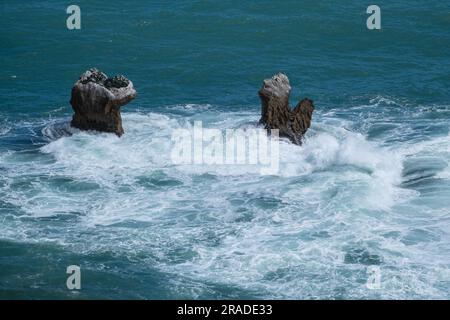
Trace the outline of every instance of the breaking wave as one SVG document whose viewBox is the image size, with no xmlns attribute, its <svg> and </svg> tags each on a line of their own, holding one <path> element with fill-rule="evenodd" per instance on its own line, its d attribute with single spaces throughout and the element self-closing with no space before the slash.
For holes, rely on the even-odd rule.
<svg viewBox="0 0 450 320">
<path fill-rule="evenodd" d="M 36 142 L 34 151 L 1 153 L 0 168 L 3 174 L 0 183 L 3 208 L 11 208 L 1 227 L 2 237 L 18 241 L 53 243 L 81 254 L 93 255 L 111 251 L 131 261 L 156 268 L 162 273 L 184 277 L 188 281 L 175 285 L 181 291 L 183 285 L 193 286 L 188 297 L 219 296 L 217 286 L 238 288 L 250 296 L 269 298 L 374 298 L 449 297 L 442 280 L 448 272 L 448 258 L 440 254 L 448 241 L 448 214 L 450 139 L 447 133 L 419 140 L 414 127 L 403 127 L 402 116 L 409 112 L 401 103 L 379 98 L 367 106 L 356 106 L 343 118 L 338 110 L 318 111 L 302 148 L 280 140 L 280 162 L 278 174 L 263 176 L 254 167 L 238 165 L 208 166 L 175 165 L 171 162 L 172 134 L 175 129 L 191 128 L 193 121 L 200 119 L 196 113 L 182 115 L 177 112 L 195 109 L 195 105 L 168 108 L 168 112 L 154 113 L 133 112 L 122 115 L 126 133 L 121 139 L 109 134 L 79 131 L 70 127 L 67 120 L 61 119 L 41 127 L 42 141 Z M 215 116 L 204 116 L 204 126 L 218 129 L 255 127 L 256 112 L 216 112 L 212 106 L 201 106 Z M 376 292 L 365 288 L 367 266 L 377 265 L 382 269 L 383 287 Z M 361 118 L 361 111 L 396 107 L 393 119 L 376 114 Z"/>
</svg>

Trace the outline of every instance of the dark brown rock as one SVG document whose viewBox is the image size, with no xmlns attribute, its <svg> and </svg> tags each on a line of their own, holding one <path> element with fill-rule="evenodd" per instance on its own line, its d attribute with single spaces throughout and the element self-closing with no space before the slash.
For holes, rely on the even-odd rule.
<svg viewBox="0 0 450 320">
<path fill-rule="evenodd" d="M 267 130 L 274 129 L 278 129 L 280 137 L 285 137 L 296 144 L 301 145 L 303 136 L 307 131 L 311 124 L 312 114 L 314 110 L 313 101 L 307 98 L 300 101 L 294 109 L 289 108 L 289 99 L 291 88 L 288 77 L 284 74 L 280 73 L 270 78 L 265 80 L 262 87 L 259 92 L 262 108 L 262 113 L 260 123 L 264 124 Z"/>
<path fill-rule="evenodd" d="M 120 136 L 124 133 L 120 111 L 121 106 L 125 105 L 135 98 L 137 94 L 132 82 L 123 76 L 118 76 L 110 78 L 105 74 L 94 68 L 85 72 L 75 84 L 72 90 L 71 98 L 70 102 L 75 113 L 72 119 L 71 125 L 82 130 L 95 130 L 105 132 L 110 132 Z"/>
</svg>

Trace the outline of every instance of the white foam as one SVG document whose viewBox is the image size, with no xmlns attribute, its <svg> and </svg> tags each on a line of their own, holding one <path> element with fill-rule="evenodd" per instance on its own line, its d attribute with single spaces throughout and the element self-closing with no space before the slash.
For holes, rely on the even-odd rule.
<svg viewBox="0 0 450 320">
<path fill-rule="evenodd" d="M 171 136 L 174 129 L 189 128 L 193 120 L 153 113 L 124 113 L 123 117 L 126 134 L 119 139 L 113 135 L 79 131 L 66 127 L 72 135 L 62 134 L 57 125 L 51 124 L 42 132 L 51 141 L 40 149 L 47 160 L 39 163 L 33 161 L 18 165 L 8 161 L 8 180 L 29 182 L 26 188 L 4 186 L 1 191 L 11 203 L 28 215 L 36 218 L 75 214 L 79 218 L 67 225 L 70 230 L 60 232 L 44 230 L 24 224 L 2 226 L 2 235 L 34 241 L 55 241 L 79 253 L 94 253 L 113 250 L 117 254 L 141 261 L 142 257 L 153 267 L 203 283 L 218 283 L 262 293 L 265 297 L 284 298 L 336 297 L 340 295 L 332 290 L 345 288 L 345 297 L 371 297 L 360 277 L 365 271 L 366 265 L 344 263 L 347 247 L 370 244 L 370 251 L 382 257 L 383 287 L 379 294 L 384 297 L 405 297 L 422 292 L 430 297 L 442 297 L 442 292 L 435 288 L 433 269 L 446 270 L 444 264 L 431 267 L 425 264 L 420 271 L 415 266 L 440 251 L 439 243 L 424 243 L 417 246 L 407 246 L 398 240 L 410 231 L 403 221 L 409 217 L 396 205 L 418 195 L 400 187 L 404 158 L 418 153 L 442 151 L 446 158 L 447 137 L 417 144 L 388 147 L 377 141 L 370 141 L 362 134 L 345 129 L 349 124 L 330 113 L 326 117 L 318 114 L 302 148 L 282 141 L 279 175 L 261 176 L 258 168 L 241 166 L 176 166 L 170 162 Z M 251 127 L 258 113 L 230 113 L 208 115 L 208 127 L 221 129 Z M 66 187 L 79 183 L 91 183 L 92 187 L 78 193 L 64 190 L 58 183 L 52 183 L 52 178 L 68 178 L 73 182 L 62 184 Z M 408 203 L 407 210 L 421 211 L 421 207 Z M 399 285 L 403 280 L 411 287 L 406 288 Z M 134 227 L 125 227 L 129 221 L 136 223 Z M 383 235 L 392 232 L 398 236 L 388 237 Z M 436 212 L 429 209 L 430 216 Z M 181 251 L 187 255 L 176 255 Z"/>
<path fill-rule="evenodd" d="M 248 181 L 264 184 L 264 177 L 260 176 L 260 166 L 250 165 L 228 165 L 218 166 L 196 165 L 173 165 L 169 157 L 172 145 L 170 140 L 173 130 L 184 127 L 188 128 L 192 124 L 181 119 L 153 113 L 148 114 L 128 113 L 123 117 L 126 134 L 121 138 L 106 134 L 72 131 L 72 136 L 63 136 L 41 148 L 42 152 L 53 155 L 56 161 L 49 169 L 55 174 L 91 181 L 107 188 L 114 188 L 118 185 L 132 185 L 140 177 L 161 169 L 165 174 L 188 184 L 194 176 L 198 176 L 206 173 L 224 177 L 240 177 L 245 176 Z M 394 204 L 401 194 L 397 185 L 400 181 L 402 166 L 402 158 L 393 151 L 381 147 L 367 141 L 363 135 L 351 132 L 335 124 L 331 125 L 318 124 L 320 131 L 311 130 L 303 147 L 299 147 L 283 141 L 281 142 L 279 179 L 306 176 L 316 173 L 326 173 L 326 178 L 317 176 L 317 183 L 323 183 L 327 178 L 326 184 L 364 185 L 366 189 L 360 198 L 354 199 L 354 204 L 359 207 L 388 208 Z M 209 126 L 224 129 L 242 126 L 242 117 L 226 115 Z M 102 206 L 100 211 L 107 212 L 113 217 L 111 221 L 123 216 L 122 212 L 113 215 L 114 207 L 107 209 Z M 140 193 L 126 195 L 138 203 L 144 201 Z M 340 175 L 336 175 L 334 167 L 351 166 Z M 44 133 L 55 139 L 54 127 L 44 129 Z M 110 221 L 103 214 L 96 223 Z M 227 182 L 218 181 L 219 189 L 225 187 Z M 318 187 L 316 194 L 323 192 L 323 187 Z M 168 198 L 164 200 L 168 206 L 172 200 Z M 351 187 L 346 196 L 351 199 Z M 250 120 L 253 116 L 247 115 L 248 119 L 243 122 Z M 130 207 L 127 212 L 135 211 Z"/>
<path fill-rule="evenodd" d="M 364 206 L 387 209 L 399 199 L 399 194 L 403 191 L 398 188 L 398 184 L 401 182 L 402 164 L 403 159 L 402 155 L 393 150 L 382 147 L 372 142 L 368 142 L 362 134 L 351 132 L 340 127 L 326 127 L 327 131 L 314 134 L 308 138 L 302 148 L 297 148 L 289 144 L 284 145 L 285 151 L 282 155 L 282 162 L 285 170 L 281 170 L 283 176 L 307 175 L 320 171 L 329 172 L 328 183 L 332 182 L 337 184 L 346 181 L 352 184 L 352 179 L 356 183 L 364 183 L 369 193 L 365 198 L 368 202 L 364 201 L 364 198 L 358 199 Z M 342 172 L 340 176 L 335 174 L 336 167 L 351 168 Z"/>
<path fill-rule="evenodd" d="M 178 126 L 178 122 L 165 116 L 156 114 L 126 114 L 123 118 L 127 132 L 121 139 L 113 135 L 94 132 L 83 132 L 79 131 L 75 134 L 58 139 L 41 148 L 42 152 L 51 154 L 56 158 L 57 166 L 64 169 L 65 173 L 73 176 L 91 178 L 99 182 L 105 181 L 115 176 L 127 177 L 137 175 L 149 169 L 169 166 L 170 136 L 171 129 Z"/>
<path fill-rule="evenodd" d="M 2 124 L 0 127 L 0 136 L 5 135 L 12 129 L 8 126 Z"/>
<path fill-rule="evenodd" d="M 450 180 L 450 164 L 448 164 L 445 170 L 441 171 L 438 175 L 438 178 Z"/>
</svg>

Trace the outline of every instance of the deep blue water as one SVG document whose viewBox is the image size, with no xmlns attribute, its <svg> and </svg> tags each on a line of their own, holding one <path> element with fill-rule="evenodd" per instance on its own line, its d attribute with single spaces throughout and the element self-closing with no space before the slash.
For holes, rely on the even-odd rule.
<svg viewBox="0 0 450 320">
<path fill-rule="evenodd" d="M 70 31 L 66 29 L 66 5 L 60 1 L 1 1 L 0 16 L 0 298 L 122 298 L 187 299 L 208 298 L 354 299 L 363 298 L 450 299 L 450 56 L 450 6 L 444 1 L 377 1 L 382 11 L 382 30 L 368 31 L 366 25 L 368 1 L 346 1 L 340 4 L 315 1 L 131 1 L 125 2 L 77 1 L 82 13 L 82 30 Z M 223 129 L 255 126 L 260 114 L 258 91 L 263 79 L 281 71 L 290 76 L 293 104 L 306 95 L 315 100 L 316 110 L 304 147 L 281 144 L 280 174 L 266 177 L 239 167 L 197 167 L 173 165 L 170 160 L 171 135 L 175 129 L 190 127 L 194 120 L 202 120 L 206 126 Z M 124 74 L 134 82 L 139 98 L 123 108 L 125 134 L 120 140 L 112 135 L 76 132 L 66 135 L 72 112 L 69 102 L 71 87 L 83 71 L 94 66 L 109 74 Z M 66 287 L 66 266 L 76 264 L 82 269 L 82 291 L 70 292 Z M 371 291 L 366 285 L 368 268 L 375 266 L 380 269 L 381 287 Z"/>
</svg>

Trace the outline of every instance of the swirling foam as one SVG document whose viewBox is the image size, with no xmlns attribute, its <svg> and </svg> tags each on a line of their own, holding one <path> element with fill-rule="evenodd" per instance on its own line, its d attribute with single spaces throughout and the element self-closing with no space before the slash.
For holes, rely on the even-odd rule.
<svg viewBox="0 0 450 320">
<path fill-rule="evenodd" d="M 52 242 L 83 254 L 112 251 L 133 261 L 149 264 L 165 273 L 184 276 L 196 283 L 212 283 L 240 288 L 267 298 L 362 298 L 444 297 L 446 289 L 439 286 L 439 280 L 448 270 L 446 257 L 437 258 L 448 238 L 443 221 L 439 219 L 444 213 L 435 193 L 428 190 L 403 186 L 409 161 L 420 155 L 440 151 L 439 157 L 448 161 L 448 137 L 436 137 L 426 141 L 389 145 L 383 140 L 369 140 L 365 134 L 352 130 L 353 122 L 341 119 L 331 112 L 319 112 L 302 148 L 281 141 L 281 158 L 279 175 L 262 177 L 255 169 L 239 166 L 184 166 L 172 164 L 170 160 L 171 136 L 174 129 L 189 127 L 198 115 L 190 117 L 152 113 L 125 113 L 123 117 L 126 134 L 120 139 L 112 135 L 78 131 L 56 123 L 44 127 L 43 134 L 50 142 L 39 148 L 39 153 L 28 158 L 16 153 L 7 154 L 1 164 L 7 168 L 0 187 L 8 204 L 29 220 L 8 219 L 1 227 L 3 236 L 24 241 Z M 221 129 L 252 127 L 258 114 L 249 112 L 228 112 L 205 119 L 207 126 Z M 371 264 L 379 265 L 382 270 L 383 288 L 379 291 L 369 291 L 365 286 L 367 266 Z M 61 233 L 60 228 L 61 219 L 69 221 Z M 47 219 L 44 226 L 37 223 L 43 218 Z M 434 198 L 428 202 L 424 195 Z M 424 215 L 435 218 L 425 220 Z M 424 254 L 433 258 L 424 259 Z"/>
</svg>

